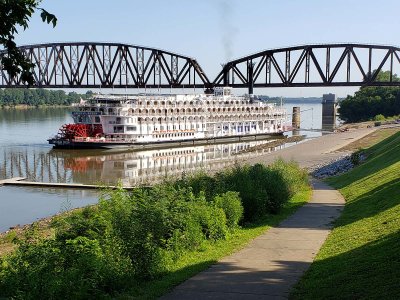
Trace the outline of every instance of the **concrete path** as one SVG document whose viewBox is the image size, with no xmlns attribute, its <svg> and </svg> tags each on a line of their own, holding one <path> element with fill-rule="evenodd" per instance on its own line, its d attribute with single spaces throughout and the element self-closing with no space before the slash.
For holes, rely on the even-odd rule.
<svg viewBox="0 0 400 300">
<path fill-rule="evenodd" d="M 337 151 L 343 147 L 377 130 L 375 126 L 374 128 L 365 128 L 329 134 L 313 139 L 308 140 L 299 144 L 257 157 L 251 158 L 244 162 L 251 164 L 258 163 L 271 163 L 280 157 L 286 160 L 296 160 L 302 168 L 308 168 L 318 164 L 326 163 L 341 156 L 347 152 Z"/>
<path fill-rule="evenodd" d="M 247 247 L 221 261 L 176 287 L 170 294 L 166 295 L 161 299 L 188 299 L 192 300 L 201 299 L 287 299 L 291 288 L 300 278 L 310 265 L 332 228 L 332 223 L 340 214 L 344 206 L 344 200 L 340 193 L 321 182 L 316 181 L 312 183 L 314 189 L 311 201 L 302 207 L 298 211 L 275 228 L 272 228 L 262 235 L 253 240 Z"/>
</svg>

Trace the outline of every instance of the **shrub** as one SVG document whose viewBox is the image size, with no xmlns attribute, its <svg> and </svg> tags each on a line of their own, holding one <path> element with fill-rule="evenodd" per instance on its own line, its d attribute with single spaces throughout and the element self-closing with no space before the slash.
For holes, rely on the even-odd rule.
<svg viewBox="0 0 400 300">
<path fill-rule="evenodd" d="M 307 186 L 308 186 L 308 175 L 306 170 L 301 169 L 297 163 L 293 161 L 289 162 L 286 162 L 281 159 L 278 159 L 270 166 L 272 170 L 278 171 L 279 176 L 281 176 L 288 193 L 286 196 L 289 198 L 293 196 L 297 192 Z"/>
<path fill-rule="evenodd" d="M 192 217 L 198 220 L 198 221 L 201 226 L 205 239 L 217 240 L 220 239 L 225 239 L 227 235 L 227 220 L 223 209 L 217 206 L 211 202 L 207 202 L 203 194 L 199 194 L 201 195 L 197 198 L 195 200 L 192 207 Z"/>
<path fill-rule="evenodd" d="M 226 218 L 226 223 L 229 229 L 233 229 L 237 227 L 240 221 L 243 216 L 243 208 L 240 197 L 239 198 L 239 193 L 230 191 L 229 191 L 221 195 L 217 195 L 214 199 L 216 206 L 220 208 L 224 211 Z"/>
<path fill-rule="evenodd" d="M 231 191 L 237 192 L 242 202 L 243 210 L 242 222 L 251 222 L 269 213 L 277 213 L 284 203 L 287 202 L 294 193 L 308 184 L 308 180 L 307 173 L 299 168 L 297 164 L 293 162 L 286 163 L 282 160 L 278 160 L 269 167 L 261 164 L 252 165 L 254 166 L 236 164 L 232 167 L 219 172 L 213 177 L 203 173 L 192 176 L 188 176 L 179 181 L 178 186 L 184 186 L 192 189 L 197 196 L 201 191 L 205 193 L 207 201 L 213 201 L 215 196 Z"/>
<path fill-rule="evenodd" d="M 158 277 L 173 269 L 176 262 L 185 252 L 199 249 L 204 243 L 228 238 L 229 230 L 233 230 L 241 220 L 245 222 L 251 221 L 270 213 L 276 213 L 295 191 L 307 185 L 307 175 L 294 163 L 286 163 L 280 160 L 268 167 L 260 164 L 252 166 L 235 166 L 211 176 L 204 173 L 184 177 L 176 182 L 168 182 L 149 188 L 137 188 L 129 193 L 121 188 L 114 191 L 105 191 L 97 205 L 72 212 L 58 218 L 52 225 L 55 230 L 55 236 L 46 240 L 38 237 L 34 228 L 20 241 L 18 249 L 8 257 L 0 259 L 0 297 L 19 298 L 66 298 L 77 299 L 113 297 L 133 282 L 139 282 Z"/>
<path fill-rule="evenodd" d="M 375 121 L 384 121 L 386 119 L 384 115 L 380 114 L 376 115 L 373 119 Z"/>
<path fill-rule="evenodd" d="M 106 291 L 110 293 L 123 287 L 127 282 L 130 272 L 130 265 L 128 261 L 123 259 L 113 260 L 118 250 L 110 249 L 101 245 L 99 241 L 80 236 L 70 240 L 62 241 L 54 239 L 43 240 L 30 231 L 25 237 L 19 241 L 19 248 L 11 255 L 3 259 L 0 269 L 0 296 L 28 299 L 84 299 L 102 294 Z"/>
</svg>

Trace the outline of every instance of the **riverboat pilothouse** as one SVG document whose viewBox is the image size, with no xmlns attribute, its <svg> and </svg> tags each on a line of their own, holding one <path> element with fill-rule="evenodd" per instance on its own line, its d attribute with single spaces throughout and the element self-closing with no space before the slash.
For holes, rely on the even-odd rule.
<svg viewBox="0 0 400 300">
<path fill-rule="evenodd" d="M 165 146 L 172 144 L 177 145 L 190 145 L 207 144 L 214 140 L 226 141 L 243 140 L 252 137 L 283 135 L 286 118 L 286 111 L 281 107 L 263 102 L 251 96 L 232 96 L 230 87 L 216 87 L 213 94 L 165 95 L 95 95 L 90 99 L 80 102 L 72 113 L 74 123 L 63 125 L 56 136 L 48 140 L 54 147 L 63 148 L 107 148 L 124 147 L 139 148 Z"/>
</svg>

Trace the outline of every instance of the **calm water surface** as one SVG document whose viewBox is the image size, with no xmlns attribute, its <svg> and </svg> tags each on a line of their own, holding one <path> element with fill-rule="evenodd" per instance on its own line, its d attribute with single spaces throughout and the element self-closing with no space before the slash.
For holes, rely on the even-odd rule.
<svg viewBox="0 0 400 300">
<path fill-rule="evenodd" d="M 216 170 L 232 164 L 236 160 L 246 156 L 261 155 L 276 149 L 264 149 L 256 152 L 246 153 L 240 153 L 245 149 L 269 141 L 192 147 L 135 152 L 131 151 L 99 150 L 57 150 L 48 145 L 46 140 L 57 132 L 58 128 L 63 124 L 73 122 L 68 108 L 34 108 L 24 110 L 18 109 L 12 109 L 0 110 L 0 179 L 15 177 L 25 177 L 32 181 L 95 184 L 114 184 L 121 180 L 123 184 L 144 184 L 167 177 L 200 169 Z M 26 224 L 42 218 L 73 208 L 83 206 L 97 202 L 98 195 L 95 191 L 81 190 L 51 189 L 2 186 L 0 190 L 0 232 L 18 224 Z M 289 104 L 285 104 L 290 114 L 293 106 L 301 106 L 301 128 L 321 129 L 321 104 Z M 319 132 L 306 131 L 300 133 L 311 137 L 320 136 Z"/>
</svg>

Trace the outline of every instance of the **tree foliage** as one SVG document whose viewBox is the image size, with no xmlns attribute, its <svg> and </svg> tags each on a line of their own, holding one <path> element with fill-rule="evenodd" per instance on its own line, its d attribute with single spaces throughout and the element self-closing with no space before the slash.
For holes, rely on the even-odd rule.
<svg viewBox="0 0 400 300">
<path fill-rule="evenodd" d="M 400 114 L 400 87 L 381 87 L 362 87 L 356 92 L 354 96 L 347 96 L 344 100 L 340 102 L 340 106 L 338 111 L 340 115 L 340 118 L 346 122 L 359 122 L 374 119 L 375 116 L 380 115 L 387 117 L 395 116 Z M 377 81 L 389 81 L 390 71 L 380 72 L 377 77 Z M 393 81 L 400 81 L 398 76 L 394 75 Z"/>
<path fill-rule="evenodd" d="M 65 91 L 59 90 L 55 91 L 43 89 L 31 89 L 9 88 L 4 89 L 0 89 L 0 106 L 9 106 L 26 105 L 30 106 L 51 105 L 70 105 L 77 102 L 82 98 L 86 99 L 92 95 L 92 91 L 89 91 L 85 94 L 78 94 L 75 92 L 71 92 L 67 94 Z"/>
<path fill-rule="evenodd" d="M 18 48 L 14 41 L 15 37 L 15 34 L 18 34 L 18 28 L 21 27 L 25 31 L 28 27 L 30 18 L 31 18 L 35 11 L 40 10 L 43 22 L 52 23 L 53 27 L 55 27 L 57 22 L 57 17 L 39 6 L 41 0 L 0 0 L 0 45 L 4 48 L 4 52 L 0 56 L 1 68 L 7 72 L 12 79 L 19 74 L 22 81 L 30 85 L 34 85 L 34 78 L 31 71 L 34 66 L 23 54 Z"/>
</svg>

